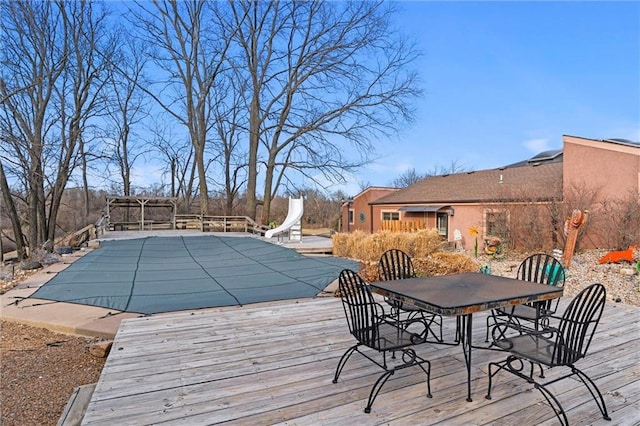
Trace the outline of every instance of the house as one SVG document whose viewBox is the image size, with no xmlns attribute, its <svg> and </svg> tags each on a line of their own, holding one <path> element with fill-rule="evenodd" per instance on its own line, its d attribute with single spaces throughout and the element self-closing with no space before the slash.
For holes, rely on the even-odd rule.
<svg viewBox="0 0 640 426">
<path fill-rule="evenodd" d="M 563 149 L 543 152 L 527 160 L 498 168 L 428 177 L 406 188 L 400 189 L 386 188 L 382 191 L 370 188 L 357 195 L 343 206 L 343 220 L 352 219 L 350 230 L 357 229 L 373 233 L 383 228 L 384 221 L 422 221 L 427 228 L 436 228 L 444 241 L 454 241 L 454 234 L 460 234 L 462 246 L 468 249 L 474 246 L 475 236 L 470 235 L 469 228 L 476 227 L 480 232 L 479 239 L 482 247 L 483 240 L 496 235 L 515 247 L 526 242 L 538 247 L 562 246 L 564 220 L 573 208 L 592 209 L 592 214 L 597 217 L 597 208 L 605 200 L 622 199 L 631 195 L 640 197 L 640 143 L 622 139 L 597 140 L 565 135 L 563 139 Z M 596 220 L 582 238 L 584 247 L 606 247 L 606 237 Z M 602 225 L 605 218 L 599 218 Z"/>
<path fill-rule="evenodd" d="M 341 231 L 350 232 L 358 230 L 368 232 L 373 232 L 372 223 L 372 207 L 369 203 L 400 190 L 398 188 L 384 187 L 368 187 L 354 197 L 343 203 L 342 208 L 342 213 L 341 222 L 343 225 Z"/>
</svg>

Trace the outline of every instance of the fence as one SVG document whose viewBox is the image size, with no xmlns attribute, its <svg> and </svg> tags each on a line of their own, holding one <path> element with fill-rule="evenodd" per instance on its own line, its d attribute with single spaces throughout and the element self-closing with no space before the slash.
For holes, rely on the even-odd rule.
<svg viewBox="0 0 640 426">
<path fill-rule="evenodd" d="M 117 231 L 140 230 L 192 229 L 199 230 L 203 232 L 246 232 L 263 235 L 265 231 L 270 228 L 257 223 L 248 217 L 242 216 L 220 216 L 198 215 L 175 215 L 175 223 L 169 220 L 162 221 L 152 220 L 145 220 L 142 225 L 140 221 L 126 222 L 110 222 L 108 226 L 109 230 Z"/>
<path fill-rule="evenodd" d="M 397 232 L 410 232 L 419 230 L 426 229 L 426 225 L 424 221 L 416 220 L 383 220 L 381 229 L 386 231 Z"/>
</svg>

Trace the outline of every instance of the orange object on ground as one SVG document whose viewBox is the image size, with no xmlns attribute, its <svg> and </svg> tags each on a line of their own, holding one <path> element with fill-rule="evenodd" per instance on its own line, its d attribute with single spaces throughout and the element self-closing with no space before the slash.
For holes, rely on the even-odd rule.
<svg viewBox="0 0 640 426">
<path fill-rule="evenodd" d="M 608 263 L 617 263 L 623 260 L 625 261 L 634 262 L 634 251 L 637 250 L 637 246 L 630 246 L 627 250 L 608 252 L 601 258 L 598 261 L 599 264 Z"/>
</svg>

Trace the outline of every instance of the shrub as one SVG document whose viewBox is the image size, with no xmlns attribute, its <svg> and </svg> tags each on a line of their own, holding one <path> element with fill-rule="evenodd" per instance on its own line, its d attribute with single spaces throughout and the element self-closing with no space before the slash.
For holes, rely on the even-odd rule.
<svg viewBox="0 0 640 426">
<path fill-rule="evenodd" d="M 338 233 L 333 235 L 333 251 L 336 256 L 359 260 L 360 264 L 359 273 L 364 280 L 370 282 L 378 280 L 378 262 L 381 256 L 385 251 L 393 248 L 402 250 L 408 253 L 412 258 L 416 272 L 419 276 L 440 275 L 474 271 L 478 271 L 478 264 L 468 255 L 461 253 L 442 252 L 440 248 L 442 243 L 436 229 L 424 229 L 416 232 L 397 232 L 383 231 L 371 234 L 358 231 L 350 233 Z"/>
</svg>

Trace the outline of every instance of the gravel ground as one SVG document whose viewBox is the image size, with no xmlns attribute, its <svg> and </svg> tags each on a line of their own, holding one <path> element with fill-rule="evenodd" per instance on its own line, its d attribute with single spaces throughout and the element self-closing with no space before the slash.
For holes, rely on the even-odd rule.
<svg viewBox="0 0 640 426">
<path fill-rule="evenodd" d="M 633 263 L 626 262 L 607 264 L 598 264 L 598 260 L 607 252 L 600 250 L 593 250 L 578 254 L 572 258 L 566 280 L 564 293 L 565 297 L 576 295 L 580 290 L 593 283 L 602 283 L 607 290 L 607 300 L 614 302 L 640 307 L 640 279 Z M 519 263 L 527 255 L 520 255 L 516 258 L 508 258 L 491 261 L 491 274 L 515 277 Z M 640 251 L 635 251 L 635 262 L 639 261 Z"/>
<path fill-rule="evenodd" d="M 98 381 L 105 359 L 92 356 L 89 352 L 89 347 L 95 340 L 61 334 L 38 328 L 1 321 L 0 348 L 0 423 L 4 426 L 55 425 L 75 387 Z M 572 296 L 591 283 L 600 282 L 607 288 L 607 298 L 611 301 L 640 307 L 640 281 L 638 274 L 626 275 L 634 272 L 634 265 L 628 263 L 599 265 L 597 261 L 605 251 L 590 251 L 573 256 L 565 286 L 565 296 Z M 508 257 L 490 262 L 492 274 L 514 277 L 520 260 L 524 255 Z M 0 293 L 4 293 L 28 276 L 30 273 L 20 273 L 10 279 L 0 280 Z M 480 265 L 487 265 L 488 259 L 480 257 Z"/>
<path fill-rule="evenodd" d="M 55 333 L 45 329 L 27 326 L 1 320 L 0 347 L 0 422 L 3 426 L 56 425 L 69 398 L 72 394 L 75 387 L 97 382 L 106 358 L 99 358 L 89 354 L 89 346 L 92 341 L 86 338 Z"/>
</svg>

